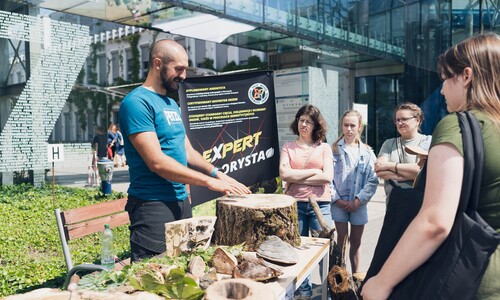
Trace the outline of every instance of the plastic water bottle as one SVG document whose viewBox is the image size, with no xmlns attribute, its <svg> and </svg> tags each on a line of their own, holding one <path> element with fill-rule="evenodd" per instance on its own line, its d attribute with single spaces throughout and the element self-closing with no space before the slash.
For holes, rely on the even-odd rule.
<svg viewBox="0 0 500 300">
<path fill-rule="evenodd" d="M 111 229 L 109 228 L 109 224 L 105 224 L 104 227 L 104 231 L 102 232 L 101 239 L 102 250 L 101 253 L 101 265 L 107 267 L 111 269 L 113 269 L 115 264 L 114 258 L 113 237 L 113 233 Z"/>
</svg>

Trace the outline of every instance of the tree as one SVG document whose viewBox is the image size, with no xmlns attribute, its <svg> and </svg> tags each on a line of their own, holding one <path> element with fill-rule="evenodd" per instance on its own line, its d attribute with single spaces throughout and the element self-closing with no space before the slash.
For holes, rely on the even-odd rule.
<svg viewBox="0 0 500 300">
<path fill-rule="evenodd" d="M 237 70 L 239 69 L 238 65 L 234 62 L 236 61 L 232 61 L 227 64 L 227 65 L 223 67 L 222 71 L 225 72 Z"/>
<path fill-rule="evenodd" d="M 263 64 L 260 58 L 259 57 L 254 55 L 255 56 L 250 56 L 248 59 L 247 68 L 262 68 L 263 66 Z"/>
<path fill-rule="evenodd" d="M 204 61 L 202 63 L 202 67 L 205 68 L 213 70 L 215 70 L 214 64 L 214 60 L 209 58 L 204 58 Z"/>
</svg>

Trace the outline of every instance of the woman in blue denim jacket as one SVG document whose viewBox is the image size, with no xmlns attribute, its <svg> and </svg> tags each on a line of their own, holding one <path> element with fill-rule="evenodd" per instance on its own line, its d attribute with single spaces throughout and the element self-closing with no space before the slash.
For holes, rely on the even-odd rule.
<svg viewBox="0 0 500 300">
<path fill-rule="evenodd" d="M 358 268 L 360 264 L 360 255 L 359 250 L 361 242 L 364 226 L 368 221 L 367 204 L 375 193 L 378 185 L 378 178 L 374 170 L 374 165 L 376 158 L 372 149 L 367 145 L 362 143 L 360 139 L 360 135 L 363 130 L 362 119 L 361 115 L 355 110 L 345 111 L 341 121 L 342 133 L 337 140 L 333 143 L 334 177 L 332 187 L 332 202 L 331 206 L 332 218 L 334 220 L 338 235 L 337 242 L 341 250 L 345 239 L 348 235 L 348 221 L 351 225 L 349 238 L 350 246 L 349 256 L 353 274 L 359 272 Z"/>
</svg>

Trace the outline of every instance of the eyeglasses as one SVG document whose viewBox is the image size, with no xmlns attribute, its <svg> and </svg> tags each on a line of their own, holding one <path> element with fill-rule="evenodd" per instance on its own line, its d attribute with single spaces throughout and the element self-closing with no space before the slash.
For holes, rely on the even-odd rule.
<svg viewBox="0 0 500 300">
<path fill-rule="evenodd" d="M 409 120 L 416 118 L 414 115 L 413 117 L 403 118 L 399 118 L 395 120 L 394 124 L 396 124 L 396 125 L 400 123 L 402 124 L 406 124 Z"/>
<path fill-rule="evenodd" d="M 308 126 L 312 126 L 314 123 L 314 122 L 304 119 L 298 119 L 297 122 L 298 120 L 298 124 L 300 124 L 305 123 L 307 127 Z"/>
</svg>

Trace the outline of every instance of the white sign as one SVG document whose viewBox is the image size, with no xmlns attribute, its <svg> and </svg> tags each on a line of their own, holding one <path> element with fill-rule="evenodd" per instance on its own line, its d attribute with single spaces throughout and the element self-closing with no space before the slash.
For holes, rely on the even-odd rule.
<svg viewBox="0 0 500 300">
<path fill-rule="evenodd" d="M 47 153 L 48 162 L 54 162 L 63 161 L 64 159 L 64 148 L 63 144 L 48 144 Z"/>
<path fill-rule="evenodd" d="M 363 104 L 353 103 L 353 110 L 359 111 L 358 112 L 361 114 L 363 126 L 368 124 L 368 104 Z"/>
</svg>

